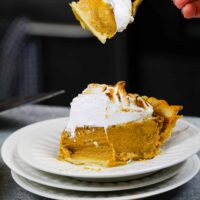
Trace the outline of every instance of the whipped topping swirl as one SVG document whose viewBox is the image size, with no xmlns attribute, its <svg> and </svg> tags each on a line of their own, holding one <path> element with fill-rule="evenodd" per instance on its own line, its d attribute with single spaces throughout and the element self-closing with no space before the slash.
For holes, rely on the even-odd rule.
<svg viewBox="0 0 200 200">
<path fill-rule="evenodd" d="M 103 0 L 110 5 L 113 9 L 114 14 L 117 27 L 117 32 L 121 32 L 126 28 L 129 23 L 133 22 L 134 19 L 132 15 L 132 4 L 131 0 Z"/>
<path fill-rule="evenodd" d="M 142 120 L 149 117 L 152 117 L 153 111 L 153 107 L 143 99 L 143 98 L 136 94 L 127 94 L 124 88 L 125 86 L 125 82 L 121 81 L 114 86 L 110 86 L 103 84 L 91 84 L 80 94 L 72 100 L 71 104 L 71 108 L 69 121 L 67 129 L 71 134 L 72 138 L 75 133 L 75 129 L 78 127 L 83 127 L 87 126 L 96 127 L 104 127 L 105 129 L 109 126 L 133 121 L 137 121 Z"/>
</svg>

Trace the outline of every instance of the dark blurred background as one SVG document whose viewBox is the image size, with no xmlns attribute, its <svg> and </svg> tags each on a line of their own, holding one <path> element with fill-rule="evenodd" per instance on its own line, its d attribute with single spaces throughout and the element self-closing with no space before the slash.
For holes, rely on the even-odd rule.
<svg viewBox="0 0 200 200">
<path fill-rule="evenodd" d="M 59 105 L 69 106 L 71 99 L 79 93 L 91 82 L 114 84 L 117 80 L 125 80 L 127 83 L 127 90 L 141 94 L 165 99 L 171 104 L 182 104 L 184 108 L 183 114 L 200 116 L 200 87 L 199 83 L 200 69 L 200 19 L 185 20 L 178 9 L 176 9 L 171 0 L 145 0 L 140 6 L 133 24 L 129 25 L 128 29 L 107 42 L 104 46 L 87 31 L 82 30 L 73 15 L 69 6 L 69 0 L 0 0 L 0 100 L 16 96 L 20 96 L 47 91 L 66 89 L 66 94 L 44 102 L 44 104 Z"/>
</svg>

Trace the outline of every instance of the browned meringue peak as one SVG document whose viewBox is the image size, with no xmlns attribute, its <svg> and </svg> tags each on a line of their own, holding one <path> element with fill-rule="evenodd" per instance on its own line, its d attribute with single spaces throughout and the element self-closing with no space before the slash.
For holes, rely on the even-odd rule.
<svg viewBox="0 0 200 200">
<path fill-rule="evenodd" d="M 124 81 L 119 81 L 114 85 L 101 84 L 93 83 L 89 84 L 87 87 L 83 92 L 83 94 L 84 94 L 103 93 L 107 95 L 112 103 L 122 103 L 121 106 L 121 110 L 129 112 L 130 111 L 129 106 L 132 104 L 134 104 L 139 107 L 146 109 L 148 109 L 149 106 L 150 108 L 150 104 L 143 99 L 142 97 L 137 94 L 127 93 L 125 88 L 126 84 L 126 82 Z"/>
</svg>

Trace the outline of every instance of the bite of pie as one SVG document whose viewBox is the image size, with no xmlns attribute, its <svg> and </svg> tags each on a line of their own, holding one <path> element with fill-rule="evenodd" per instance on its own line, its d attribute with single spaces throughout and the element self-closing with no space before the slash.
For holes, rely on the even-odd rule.
<svg viewBox="0 0 200 200">
<path fill-rule="evenodd" d="M 134 17 L 136 13 L 137 8 L 141 2 L 141 0 L 135 0 L 132 4 L 131 0 L 80 0 L 77 2 L 72 2 L 70 5 L 75 16 L 80 23 L 84 29 L 88 29 L 89 30 L 103 43 L 105 43 L 107 38 L 112 38 L 117 32 L 121 32 L 126 29 L 129 23 L 133 22 Z"/>
<path fill-rule="evenodd" d="M 179 117 L 178 113 L 182 108 L 182 106 L 170 105 L 164 100 L 159 100 L 152 97 L 140 96 L 137 94 L 126 93 L 125 88 L 125 82 L 121 81 L 114 86 L 103 84 L 91 84 L 80 94 L 72 100 L 68 125 L 61 135 L 60 144 L 60 149 L 58 157 L 61 160 L 76 164 L 92 164 L 110 167 L 125 164 L 133 160 L 141 160 L 153 158 L 160 153 L 160 148 L 170 136 L 173 128 L 175 126 L 176 122 Z"/>
</svg>

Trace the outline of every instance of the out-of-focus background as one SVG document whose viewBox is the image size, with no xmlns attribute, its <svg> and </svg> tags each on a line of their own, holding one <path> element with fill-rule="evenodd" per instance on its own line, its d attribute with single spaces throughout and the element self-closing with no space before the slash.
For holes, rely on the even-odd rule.
<svg viewBox="0 0 200 200">
<path fill-rule="evenodd" d="M 145 0 L 140 6 L 134 23 L 129 25 L 128 29 L 103 45 L 88 32 L 81 29 L 74 17 L 69 6 L 70 0 L 0 0 L 0 100 L 11 98 L 15 96 L 23 96 L 46 91 L 65 89 L 66 94 L 44 102 L 45 104 L 69 106 L 71 99 L 84 89 L 91 82 L 114 84 L 117 80 L 125 80 L 127 83 L 127 90 L 133 92 L 165 99 L 171 104 L 180 104 L 184 105 L 184 109 L 183 114 L 200 116 L 200 85 L 199 81 L 200 73 L 200 19 L 184 20 L 179 10 L 175 8 L 171 0 Z"/>
</svg>

